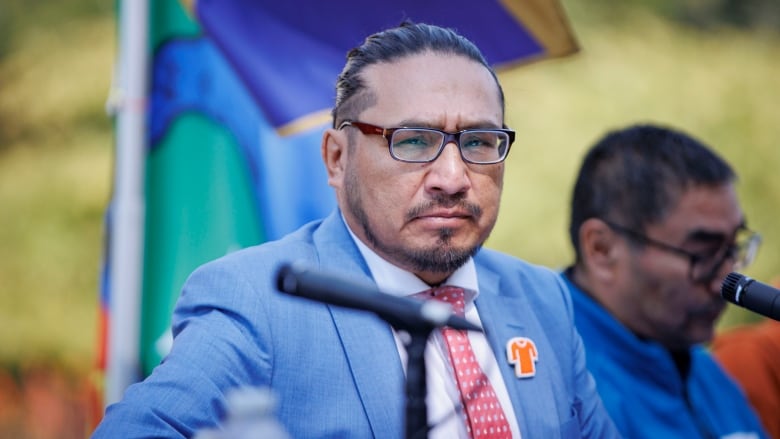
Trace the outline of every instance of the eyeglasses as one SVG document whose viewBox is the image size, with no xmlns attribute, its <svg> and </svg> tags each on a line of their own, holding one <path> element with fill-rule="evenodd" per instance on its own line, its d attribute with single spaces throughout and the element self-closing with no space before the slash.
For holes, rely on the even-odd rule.
<svg viewBox="0 0 780 439">
<path fill-rule="evenodd" d="M 729 259 L 733 260 L 733 269 L 738 270 L 750 265 L 754 259 L 761 242 L 761 238 L 759 234 L 744 227 L 740 227 L 736 230 L 731 244 L 721 247 L 717 252 L 707 254 L 691 252 L 650 238 L 642 233 L 602 219 L 604 223 L 614 230 L 627 236 L 642 244 L 653 246 L 659 249 L 688 258 L 689 262 L 689 278 L 696 283 L 707 283 L 713 279 L 725 261 Z"/>
<path fill-rule="evenodd" d="M 425 163 L 435 161 L 448 143 L 455 142 L 458 146 L 462 159 L 466 162 L 476 164 L 493 164 L 501 162 L 507 157 L 511 145 L 514 141 L 515 132 L 507 129 L 470 129 L 452 133 L 430 128 L 418 128 L 408 127 L 386 128 L 362 122 L 347 120 L 340 124 L 339 129 L 352 125 L 366 135 L 380 135 L 387 140 L 390 154 L 395 160 L 413 163 Z"/>
</svg>

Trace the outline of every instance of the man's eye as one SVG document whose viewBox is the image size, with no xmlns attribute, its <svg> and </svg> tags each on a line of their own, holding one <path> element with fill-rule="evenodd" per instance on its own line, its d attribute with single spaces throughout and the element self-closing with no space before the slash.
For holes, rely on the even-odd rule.
<svg viewBox="0 0 780 439">
<path fill-rule="evenodd" d="M 411 137 L 405 138 L 395 142 L 395 145 L 400 147 L 407 146 L 429 146 L 429 141 L 422 137 L 418 136 L 416 137 Z"/>
</svg>

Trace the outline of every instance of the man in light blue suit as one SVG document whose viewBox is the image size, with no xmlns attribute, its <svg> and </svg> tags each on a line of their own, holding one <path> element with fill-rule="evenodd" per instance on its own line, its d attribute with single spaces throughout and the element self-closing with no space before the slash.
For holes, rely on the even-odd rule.
<svg viewBox="0 0 780 439">
<path fill-rule="evenodd" d="M 145 381 L 128 388 L 122 401 L 110 407 L 93 437 L 189 437 L 199 430 L 216 427 L 225 416 L 225 393 L 240 386 L 268 387 L 278 399 L 277 417 L 293 438 L 404 438 L 406 353 L 403 334 L 372 313 L 334 306 L 279 293 L 274 280 L 281 264 L 293 262 L 376 285 L 382 291 L 404 297 L 440 285 L 454 285 L 465 290 L 465 318 L 484 327 L 484 333 L 467 333 L 480 373 L 484 373 L 504 426 L 483 436 L 479 417 L 465 407 L 472 403 L 461 394 L 446 345 L 439 331 L 430 336 L 426 349 L 428 430 L 415 437 L 617 438 L 617 433 L 597 394 L 592 377 L 586 369 L 584 348 L 573 324 L 572 304 L 561 279 L 554 272 L 481 247 L 496 222 L 503 180 L 504 163 L 515 134 L 504 126 L 504 96 L 495 74 L 474 45 L 451 30 L 423 24 L 407 23 L 374 35 L 348 54 L 348 61 L 338 81 L 332 128 L 323 135 L 322 153 L 330 185 L 335 189 L 339 208 L 327 218 L 309 224 L 281 240 L 236 252 L 197 269 L 187 281 L 173 316 L 174 343 L 171 352 Z"/>
</svg>

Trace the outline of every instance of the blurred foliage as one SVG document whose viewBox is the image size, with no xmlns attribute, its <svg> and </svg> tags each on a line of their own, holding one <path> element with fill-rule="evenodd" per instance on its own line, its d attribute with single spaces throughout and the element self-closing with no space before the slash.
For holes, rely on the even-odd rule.
<svg viewBox="0 0 780 439">
<path fill-rule="evenodd" d="M 112 124 L 104 109 L 112 74 L 115 26 L 112 4 L 104 1 L 29 1 L 3 0 L 0 7 L 0 39 L 3 43 L 0 61 L 0 240 L 0 363 L 4 366 L 35 363 L 59 364 L 82 370 L 92 364 L 97 328 L 97 289 L 102 248 L 102 224 L 111 181 Z"/>
<path fill-rule="evenodd" d="M 55 103 L 64 105 L 59 110 L 53 109 L 49 111 L 65 113 L 66 118 L 55 121 L 54 130 L 81 118 L 76 123 L 99 124 L 106 122 L 102 106 L 92 106 L 93 101 L 75 99 L 66 95 L 68 72 L 59 72 L 58 65 L 66 60 L 61 49 L 62 36 L 69 37 L 83 32 L 82 27 L 94 28 L 96 22 L 113 17 L 114 3 L 103 0 L 71 0 L 67 1 L 47 0 L 1 0 L 0 5 L 0 90 L 9 90 L 11 84 L 18 84 L 20 80 L 32 84 L 36 79 L 52 83 L 60 76 L 59 83 L 50 90 L 67 98 Z M 18 99 L 13 104 L 0 106 L 0 152 L 11 145 L 27 140 L 29 144 L 37 144 L 36 136 L 43 135 L 29 125 L 40 119 L 35 115 L 21 115 L 16 112 L 27 107 L 26 103 L 36 99 L 34 95 L 21 96 L 17 95 Z M 92 33 L 98 45 L 113 37 L 112 33 L 105 34 L 105 27 L 102 33 Z M 34 73 L 39 76 L 27 81 L 21 77 L 30 73 L 27 67 L 38 68 Z M 84 103 L 89 105 L 75 114 L 69 114 L 73 109 L 67 107 Z M 78 57 L 83 55 L 71 52 L 65 45 L 66 57 Z M 31 95 L 44 91 L 30 88 Z M 86 56 L 91 56 L 89 46 L 85 46 Z M 43 66 L 52 67 L 53 71 L 42 71 Z M 106 75 L 105 69 L 94 72 L 100 75 Z M 14 87 L 14 93 L 25 86 Z M 110 64 L 111 58 L 102 60 Z"/>
<path fill-rule="evenodd" d="M 583 151 L 606 130 L 637 121 L 652 121 L 676 126 L 709 143 L 733 163 L 741 175 L 740 194 L 751 226 L 764 234 L 765 241 L 756 264 L 747 273 L 767 282 L 780 272 L 780 229 L 775 224 L 776 206 L 780 206 L 780 159 L 777 142 L 780 54 L 776 19 L 777 1 L 655 0 L 562 0 L 583 51 L 573 57 L 539 63 L 500 73 L 508 98 L 508 122 L 519 134 L 508 163 L 503 206 L 496 229 L 488 245 L 541 264 L 559 268 L 571 260 L 566 233 L 569 191 Z M 0 11 L 0 287 L 0 366 L 33 361 L 59 361 L 88 369 L 93 360 L 97 328 L 98 286 L 103 244 L 103 217 L 111 189 L 113 142 L 111 121 L 104 110 L 116 54 L 113 3 L 102 0 L 1 0 Z M 731 307 L 725 323 L 743 321 L 754 317 Z"/>
<path fill-rule="evenodd" d="M 0 60 L 22 44 L 22 40 L 31 33 L 40 32 L 57 32 L 72 21 L 103 17 L 113 13 L 114 7 L 113 2 L 102 0 L 71 0 L 67 1 L 53 0 L 3 0 L 0 4 Z"/>
<path fill-rule="evenodd" d="M 741 28 L 766 29 L 776 31 L 780 30 L 780 3 L 776 0 L 697 0 L 682 2 L 671 0 L 664 0 L 671 13 L 670 15 L 684 22 L 704 27 L 713 27 L 718 24 L 723 23 Z"/>
<path fill-rule="evenodd" d="M 780 31 L 780 3 L 776 0 L 623 0 L 619 1 L 609 0 L 592 0 L 587 3 L 599 14 L 618 18 L 634 12 L 639 9 L 650 11 L 661 17 L 686 25 L 703 29 L 714 30 L 729 27 L 746 30 L 767 30 L 775 32 Z"/>
</svg>

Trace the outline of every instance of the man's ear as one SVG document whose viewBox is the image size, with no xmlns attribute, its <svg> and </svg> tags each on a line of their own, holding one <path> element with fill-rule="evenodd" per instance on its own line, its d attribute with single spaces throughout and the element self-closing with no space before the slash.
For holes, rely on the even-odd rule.
<svg viewBox="0 0 780 439">
<path fill-rule="evenodd" d="M 347 156 L 347 137 L 344 131 L 328 128 L 323 134 L 321 148 L 321 155 L 327 171 L 328 177 L 328 184 L 332 187 L 336 188 L 342 185 Z"/>
<path fill-rule="evenodd" d="M 624 253 L 625 246 L 620 245 L 621 241 L 616 233 L 605 223 L 601 220 L 596 218 L 591 218 L 582 223 L 579 232 L 580 249 L 581 253 L 582 261 L 590 275 L 599 278 L 600 282 L 611 281 L 614 276 L 614 272 L 621 258 L 626 256 Z"/>
</svg>

